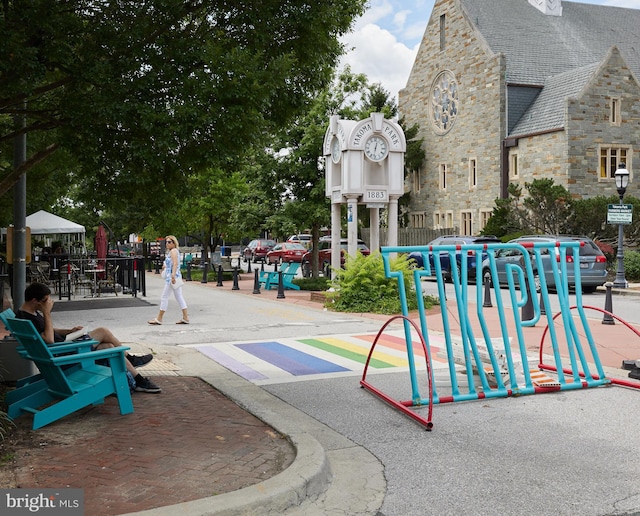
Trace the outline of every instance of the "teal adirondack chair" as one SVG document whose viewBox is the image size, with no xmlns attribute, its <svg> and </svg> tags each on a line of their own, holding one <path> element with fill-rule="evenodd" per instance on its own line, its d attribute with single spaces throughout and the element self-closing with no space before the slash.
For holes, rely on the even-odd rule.
<svg viewBox="0 0 640 516">
<path fill-rule="evenodd" d="M 9 405 L 40 390 L 47 388 L 47 384 L 43 379 L 41 374 L 35 374 L 19 379 L 16 383 L 16 388 L 10 391 L 5 394 L 5 404 Z M 65 354 L 90 352 L 92 347 L 99 342 L 93 340 L 84 340 L 84 341 L 61 343 L 56 343 L 48 347 L 54 356 Z M 8 331 L 10 331 L 7 322 L 7 318 L 13 318 L 16 316 L 10 308 L 0 313 L 0 320 Z M 21 344 L 15 349 L 21 356 L 26 358 L 28 354 Z M 80 367 L 78 366 L 69 366 L 72 367 Z"/>
<path fill-rule="evenodd" d="M 300 290 L 300 286 L 293 283 L 292 281 L 295 277 L 299 269 L 301 264 L 296 262 L 292 262 L 285 272 L 284 270 L 282 277 L 283 277 L 283 287 L 286 289 Z M 277 279 L 276 282 L 277 285 Z"/>
<path fill-rule="evenodd" d="M 7 323 L 7 318 L 15 318 L 15 314 L 11 308 L 8 308 L 0 313 L 0 320 L 7 330 L 9 331 L 9 329 Z"/>
<path fill-rule="evenodd" d="M 290 289 L 300 290 L 299 286 L 292 283 L 292 279 L 295 277 L 300 267 L 300 263 L 294 262 L 284 262 L 278 271 L 273 272 L 261 272 L 259 279 L 260 283 L 264 285 L 265 290 L 269 290 L 273 287 L 278 289 L 279 275 L 281 271 L 283 280 L 283 287 Z"/>
<path fill-rule="evenodd" d="M 286 272 L 293 263 L 284 262 L 286 263 L 281 264 L 279 271 L 265 271 L 260 273 L 259 280 L 260 284 L 263 284 L 265 290 L 269 290 L 273 287 L 277 288 L 278 284 L 279 272 L 281 271 L 284 275 Z"/>
<path fill-rule="evenodd" d="M 121 414 L 128 414 L 134 411 L 126 373 L 125 352 L 130 348 L 122 346 L 103 350 L 59 356 L 54 355 L 38 333 L 31 321 L 12 318 L 7 318 L 6 323 L 13 336 L 25 349 L 27 353 L 26 357 L 34 362 L 40 371 L 46 386 L 9 404 L 7 410 L 8 417 L 14 419 L 26 413 L 33 413 L 33 430 L 42 427 L 91 404 L 96 405 L 104 402 L 104 398 L 114 393 L 117 397 Z M 56 351 L 68 347 L 68 351 L 73 348 L 74 344 L 56 346 Z M 109 367 L 97 364 L 97 360 L 108 360 Z M 74 367 L 63 369 L 67 364 Z"/>
</svg>

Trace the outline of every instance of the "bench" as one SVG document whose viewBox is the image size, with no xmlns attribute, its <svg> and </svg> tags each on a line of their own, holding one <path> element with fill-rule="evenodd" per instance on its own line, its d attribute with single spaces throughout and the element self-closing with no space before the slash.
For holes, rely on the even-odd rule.
<svg viewBox="0 0 640 516">
<path fill-rule="evenodd" d="M 272 272 L 261 271 L 259 277 L 260 286 L 264 285 L 265 290 L 269 290 L 273 287 L 278 287 L 280 273 L 282 273 L 283 288 L 287 289 L 300 290 L 300 287 L 292 282 L 293 279 L 296 275 L 300 267 L 300 263 L 295 262 L 283 263 L 279 271 L 270 271 Z"/>
<path fill-rule="evenodd" d="M 14 396 L 7 403 L 7 414 L 12 420 L 26 413 L 33 414 L 33 430 L 38 429 L 89 405 L 103 404 L 105 398 L 113 394 L 117 397 L 121 414 L 133 413 L 133 406 L 126 372 L 125 353 L 129 348 L 123 346 L 95 351 L 77 352 L 80 343 L 61 344 L 50 348 L 43 340 L 31 321 L 8 317 L 5 317 L 6 325 L 13 336 L 26 351 L 24 358 L 33 361 L 41 372 L 41 379 L 26 385 L 20 396 Z M 106 361 L 108 365 L 97 363 Z"/>
</svg>

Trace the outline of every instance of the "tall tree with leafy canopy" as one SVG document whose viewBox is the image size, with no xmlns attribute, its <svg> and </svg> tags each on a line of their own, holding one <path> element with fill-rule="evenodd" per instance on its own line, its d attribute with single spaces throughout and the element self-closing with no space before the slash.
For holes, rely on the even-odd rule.
<svg viewBox="0 0 640 516">
<path fill-rule="evenodd" d="M 77 176 L 87 203 L 106 208 L 122 202 L 144 204 L 151 214 L 170 203 L 175 190 L 186 184 L 189 174 L 241 153 L 264 136 L 268 129 L 285 124 L 330 79 L 333 66 L 343 49 L 339 39 L 364 10 L 365 0 L 339 0 L 328 2 L 302 2 L 298 0 L 222 0 L 218 1 L 156 0 L 141 2 L 105 2 L 34 0 L 28 2 L 5 0 L 0 9 L 0 196 L 9 190 L 20 174 L 49 159 L 57 151 L 64 148 L 79 166 Z M 11 169 L 10 148 L 16 133 L 11 116 L 18 113 L 26 114 L 29 155 L 23 168 Z"/>
</svg>

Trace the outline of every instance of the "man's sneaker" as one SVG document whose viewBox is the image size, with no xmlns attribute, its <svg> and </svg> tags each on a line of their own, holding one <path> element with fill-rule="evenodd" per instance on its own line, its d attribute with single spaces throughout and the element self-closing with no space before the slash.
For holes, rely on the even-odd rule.
<svg viewBox="0 0 640 516">
<path fill-rule="evenodd" d="M 141 367 L 147 365 L 153 358 L 153 354 L 138 355 L 134 355 L 128 354 L 126 356 L 130 363 L 135 367 Z"/>
<path fill-rule="evenodd" d="M 160 393 L 161 389 L 150 380 L 147 378 L 142 377 L 141 380 L 136 381 L 135 391 L 139 392 L 156 393 Z"/>
</svg>

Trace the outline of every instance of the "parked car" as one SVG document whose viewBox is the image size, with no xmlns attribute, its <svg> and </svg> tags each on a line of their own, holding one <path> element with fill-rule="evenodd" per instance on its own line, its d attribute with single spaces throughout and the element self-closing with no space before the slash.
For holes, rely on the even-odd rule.
<svg viewBox="0 0 640 516">
<path fill-rule="evenodd" d="M 326 271 L 331 264 L 331 237 L 324 237 L 319 240 L 318 249 L 318 262 L 320 271 Z M 302 273 L 304 277 L 310 277 L 311 273 L 311 263 L 313 250 L 309 250 L 302 258 Z M 345 255 L 348 250 L 348 238 L 340 238 L 341 256 L 341 266 L 344 266 L 345 260 Z M 360 253 L 366 256 L 370 254 L 370 251 L 363 240 L 358 239 L 357 244 L 357 248 Z"/>
<path fill-rule="evenodd" d="M 469 236 L 447 235 L 436 238 L 427 244 L 427 246 L 448 245 L 485 244 L 490 243 L 501 243 L 500 239 L 494 236 Z M 468 281 L 475 281 L 476 275 L 476 269 L 486 257 L 486 253 L 482 252 L 480 263 L 477 263 L 477 256 L 475 251 L 470 251 L 466 254 L 468 277 Z M 452 267 L 449 252 L 445 251 L 440 251 L 439 256 L 442 272 L 445 280 L 451 281 L 452 277 Z M 424 268 L 423 254 L 419 252 L 413 252 L 409 254 L 409 258 L 414 261 L 416 268 Z M 460 275 L 462 264 L 462 251 L 458 250 L 455 255 L 456 261 L 455 265 Z M 429 258 L 431 270 L 434 271 L 435 264 L 433 258 L 433 254 L 429 254 Z"/>
<path fill-rule="evenodd" d="M 243 259 L 245 263 L 252 259 L 253 262 L 264 261 L 266 256 L 267 252 L 271 250 L 276 244 L 275 240 L 267 239 L 253 239 L 243 250 Z"/>
<path fill-rule="evenodd" d="M 303 245 L 307 248 L 311 247 L 312 241 L 312 235 L 308 234 L 299 234 L 295 235 L 291 235 L 287 240 L 287 242 L 294 242 L 299 243 Z"/>
<path fill-rule="evenodd" d="M 606 257 L 594 242 L 589 237 L 579 236 L 532 235 L 520 237 L 509 242 L 522 244 L 540 242 L 573 242 L 578 241 L 582 243 L 578 251 L 580 275 L 583 292 L 587 293 L 594 292 L 598 286 L 603 285 L 606 281 Z M 506 265 L 510 263 L 521 265 L 523 253 L 517 249 L 502 249 L 495 252 L 495 258 L 498 280 L 500 284 L 508 284 L 507 277 Z M 554 259 L 557 263 L 561 261 L 561 256 L 559 247 L 554 247 L 550 249 L 542 249 L 541 254 L 547 288 L 553 289 L 555 281 L 550 260 Z M 570 288 L 575 288 L 574 262 L 575 258 L 574 248 L 566 248 L 566 255 L 568 284 Z M 489 260 L 484 260 L 483 265 L 483 276 L 489 273 Z M 535 277 L 538 273 L 535 261 L 531 261 Z M 535 279 L 536 292 L 540 287 L 540 281 Z"/>
<path fill-rule="evenodd" d="M 302 244 L 295 242 L 288 242 L 278 243 L 266 254 L 265 260 L 267 264 L 290 262 L 301 262 L 303 256 L 307 250 Z"/>
</svg>

